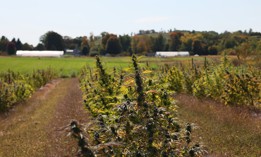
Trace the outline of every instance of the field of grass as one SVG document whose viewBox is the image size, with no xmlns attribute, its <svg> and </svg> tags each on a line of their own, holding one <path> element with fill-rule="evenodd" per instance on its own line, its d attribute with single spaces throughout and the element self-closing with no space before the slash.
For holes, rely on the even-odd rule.
<svg viewBox="0 0 261 157">
<path fill-rule="evenodd" d="M 47 58 L 27 57 L 0 57 L 0 72 L 4 72 L 10 69 L 11 70 L 17 72 L 25 73 L 29 73 L 37 69 L 45 69 L 49 67 L 57 71 L 62 76 L 70 75 L 71 74 L 75 72 L 76 73 L 87 63 L 91 65 L 95 63 L 93 58 Z"/>
<path fill-rule="evenodd" d="M 77 74 L 81 68 L 85 65 L 92 67 L 96 66 L 95 65 L 95 58 L 91 57 L 80 57 L 58 58 L 48 58 L 28 57 L 0 57 L 0 73 L 9 70 L 9 69 L 15 72 L 28 73 L 32 72 L 33 70 L 40 69 L 45 69 L 49 67 L 57 71 L 58 71 L 59 75 L 62 76 L 70 76 L 73 74 Z M 140 57 L 141 65 L 141 66 L 146 64 L 148 62 L 152 67 L 155 66 L 166 63 L 170 64 L 174 64 L 175 62 L 184 61 L 190 61 L 191 57 L 164 58 L 146 57 Z M 130 57 L 101 57 L 102 61 L 105 63 L 105 67 L 109 68 L 110 69 L 113 67 L 122 68 L 127 67 L 130 65 L 131 59 Z M 194 60 L 202 61 L 205 58 L 201 57 L 195 57 Z"/>
</svg>

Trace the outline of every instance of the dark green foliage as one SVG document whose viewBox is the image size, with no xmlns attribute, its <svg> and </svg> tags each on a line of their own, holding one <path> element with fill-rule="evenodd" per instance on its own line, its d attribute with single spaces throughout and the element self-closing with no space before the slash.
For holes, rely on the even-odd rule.
<svg viewBox="0 0 261 157">
<path fill-rule="evenodd" d="M 193 41 L 192 48 L 193 53 L 196 54 L 200 55 L 204 55 L 204 51 L 203 46 L 201 41 L 197 40 L 194 40 L 196 41 Z"/>
<path fill-rule="evenodd" d="M 121 47 L 120 42 L 118 38 L 118 37 L 113 35 L 112 37 L 111 35 L 107 41 L 106 46 L 106 52 L 110 54 L 119 54 L 121 51 Z"/>
<path fill-rule="evenodd" d="M 122 51 L 125 52 L 130 52 L 131 50 L 131 37 L 129 35 L 125 35 L 121 36 L 121 34 L 119 37 L 120 43 L 122 47 Z"/>
<path fill-rule="evenodd" d="M 132 59 L 133 65 L 135 72 L 135 78 L 136 86 L 137 84 L 136 90 L 138 94 L 137 100 L 138 106 L 140 106 L 144 104 L 144 100 L 143 85 L 142 79 L 141 77 L 139 68 L 137 63 L 137 59 L 135 55 L 133 55 Z"/>
<path fill-rule="evenodd" d="M 84 46 L 82 50 L 82 55 L 86 55 L 85 56 L 89 54 L 90 50 L 90 49 L 89 45 L 85 46 Z"/>
<path fill-rule="evenodd" d="M 17 39 L 16 43 L 15 43 L 17 51 L 18 50 L 22 50 L 22 48 L 23 44 L 21 43 L 20 39 Z"/>
<path fill-rule="evenodd" d="M 41 37 L 40 39 L 41 41 L 44 45 L 47 51 L 48 50 L 64 50 L 65 46 L 64 48 L 64 42 L 63 37 L 59 34 L 53 31 L 50 31 L 48 32 L 42 36 Z"/>
<path fill-rule="evenodd" d="M 158 38 L 155 38 L 153 45 L 153 51 L 155 52 L 160 51 L 164 51 L 165 41 L 164 37 L 162 33 L 159 33 L 157 37 Z"/>
<path fill-rule="evenodd" d="M 4 36 L 2 36 L 0 40 L 0 51 L 5 52 L 7 47 L 7 45 L 9 42 L 9 40 Z"/>
<path fill-rule="evenodd" d="M 45 46 L 43 44 L 39 43 L 38 45 L 37 43 L 37 47 L 36 45 L 35 50 L 41 50 L 39 51 L 44 50 L 45 50 Z"/>
<path fill-rule="evenodd" d="M 23 44 L 22 49 L 23 50 L 33 50 L 33 45 L 28 45 L 30 44 L 27 43 Z"/>
<path fill-rule="evenodd" d="M 15 43 L 11 42 L 10 41 L 7 45 L 6 50 L 9 55 L 15 55 L 16 53 L 16 48 Z"/>
</svg>

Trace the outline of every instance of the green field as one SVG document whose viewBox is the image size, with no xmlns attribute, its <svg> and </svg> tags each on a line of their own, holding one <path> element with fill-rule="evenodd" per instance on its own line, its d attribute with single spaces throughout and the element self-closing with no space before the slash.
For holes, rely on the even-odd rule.
<svg viewBox="0 0 261 157">
<path fill-rule="evenodd" d="M 77 74 L 81 68 L 85 65 L 91 66 L 91 67 L 95 66 L 95 58 L 91 57 L 85 57 L 53 58 L 49 58 L 27 57 L 0 57 L 0 73 L 9 70 L 9 69 L 16 72 L 27 73 L 29 73 L 37 69 L 45 69 L 49 67 L 57 71 L 58 71 L 59 75 L 62 76 L 70 76 L 73 74 Z M 191 61 L 191 57 L 183 57 L 167 58 L 145 57 L 140 57 L 141 66 L 147 64 L 145 63 L 149 63 L 151 67 L 166 63 L 170 64 L 174 64 L 181 61 L 185 61 L 189 62 Z M 130 65 L 131 61 L 131 57 L 103 57 L 101 58 L 106 67 L 110 69 L 113 67 L 122 68 L 127 67 Z M 202 61 L 205 58 L 201 57 L 194 57 L 194 60 Z"/>
</svg>

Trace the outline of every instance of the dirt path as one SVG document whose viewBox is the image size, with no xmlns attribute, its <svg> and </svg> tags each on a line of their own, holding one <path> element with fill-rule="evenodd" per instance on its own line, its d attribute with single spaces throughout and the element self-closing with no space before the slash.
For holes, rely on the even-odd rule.
<svg viewBox="0 0 261 157">
<path fill-rule="evenodd" d="M 176 95 L 176 100 L 178 100 L 179 112 L 181 119 L 188 122 L 194 123 L 199 129 L 195 129 L 192 135 L 195 136 L 194 141 L 201 141 L 208 147 L 208 151 L 211 155 L 209 156 L 242 156 L 257 157 L 261 156 L 261 119 L 260 112 L 255 113 L 246 109 L 239 108 L 226 106 L 220 103 L 208 99 L 200 100 L 192 96 L 183 94 Z"/>
<path fill-rule="evenodd" d="M 85 111 L 81 102 L 81 93 L 77 79 L 61 79 L 52 82 L 35 93 L 28 101 L 23 104 L 19 105 L 7 115 L 1 115 L 0 120 L 0 157 L 27 157 L 31 156 L 36 157 L 75 156 L 77 149 L 77 144 L 75 140 L 66 136 L 68 132 L 60 129 L 67 125 L 68 125 L 73 118 L 83 123 L 88 122 L 88 113 Z"/>
</svg>

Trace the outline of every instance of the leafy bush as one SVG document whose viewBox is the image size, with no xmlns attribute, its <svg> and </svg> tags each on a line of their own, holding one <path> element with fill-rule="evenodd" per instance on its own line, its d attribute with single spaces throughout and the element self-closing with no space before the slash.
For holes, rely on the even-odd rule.
<svg viewBox="0 0 261 157">
<path fill-rule="evenodd" d="M 260 72 L 256 69 L 242 66 L 238 67 L 233 66 L 225 57 L 220 65 L 216 65 L 209 67 L 209 70 L 205 70 L 202 74 L 199 79 L 196 80 L 193 84 L 193 94 L 198 97 L 210 97 L 217 100 L 224 102 L 225 104 L 232 105 L 248 106 L 260 108 L 260 95 L 261 97 L 260 90 L 261 89 L 260 82 Z"/>
<path fill-rule="evenodd" d="M 37 70 L 35 71 L 31 74 L 25 75 L 21 75 L 23 74 L 13 72 L 9 70 L 5 73 L 0 74 L 0 111 L 5 111 L 9 109 L 15 104 L 19 102 L 23 101 L 30 97 L 35 89 L 39 88 L 44 85 L 51 80 L 56 77 L 56 76 L 55 72 L 51 69 L 48 69 L 44 70 Z"/>
<path fill-rule="evenodd" d="M 173 92 L 168 90 L 169 88 L 164 88 L 170 83 L 167 83 L 154 73 L 148 69 L 141 70 L 138 66 L 137 59 L 134 55 L 132 59 L 133 65 L 131 68 L 119 70 L 119 72 L 114 68 L 111 74 L 106 72 L 98 56 L 95 70 L 85 67 L 82 71 L 80 79 L 84 102 L 87 108 L 95 118 L 95 121 L 86 128 L 90 136 L 85 145 L 93 154 L 104 156 L 105 154 L 111 156 L 195 156 L 204 152 L 202 148 L 199 144 L 192 144 L 191 139 L 192 126 L 188 123 L 184 127 L 177 117 L 176 107 L 172 96 Z"/>
</svg>

